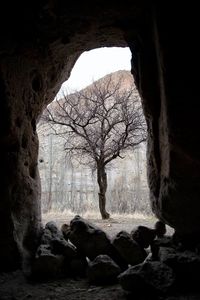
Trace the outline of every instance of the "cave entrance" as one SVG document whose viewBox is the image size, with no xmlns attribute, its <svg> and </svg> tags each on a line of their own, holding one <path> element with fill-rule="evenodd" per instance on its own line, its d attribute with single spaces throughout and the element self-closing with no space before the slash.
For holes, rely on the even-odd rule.
<svg viewBox="0 0 200 300">
<path fill-rule="evenodd" d="M 79 214 L 88 218 L 100 218 L 98 203 L 98 188 L 96 172 L 93 168 L 93 164 L 82 163 L 79 156 L 66 153 L 66 137 L 58 135 L 55 126 L 45 121 L 42 117 L 37 128 L 40 146 L 39 151 L 39 167 L 42 191 L 41 196 L 42 210 L 43 220 L 56 219 L 61 220 Z M 137 148 L 131 149 L 122 152 L 123 159 L 119 158 L 114 160 L 106 167 L 108 186 L 106 194 L 107 203 L 106 207 L 112 217 L 122 215 L 131 216 L 136 215 L 151 215 L 151 209 L 149 203 L 149 192 L 146 175 L 146 143 L 142 142 Z M 55 99 L 49 107 L 53 107 L 57 100 L 62 101 L 64 95 L 76 95 L 79 91 L 83 91 L 106 76 L 112 74 L 112 80 L 116 81 L 123 80 L 122 85 L 128 90 L 134 85 L 136 95 L 139 99 L 139 95 L 134 84 L 134 80 L 130 72 L 131 66 L 131 53 L 128 47 L 122 48 L 114 47 L 112 48 L 100 48 L 84 52 L 77 61 L 68 80 L 64 82 Z"/>
</svg>

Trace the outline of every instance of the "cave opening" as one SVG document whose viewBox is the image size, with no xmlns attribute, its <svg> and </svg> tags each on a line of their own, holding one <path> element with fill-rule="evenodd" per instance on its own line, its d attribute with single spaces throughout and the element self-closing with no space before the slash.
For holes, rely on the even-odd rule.
<svg viewBox="0 0 200 300">
<path fill-rule="evenodd" d="M 76 154 L 66 153 L 65 149 L 66 145 L 66 137 L 59 135 L 54 124 L 49 123 L 41 117 L 41 121 L 38 122 L 37 131 L 39 138 L 39 153 L 38 160 L 41 182 L 41 201 L 42 217 L 45 222 L 53 219 L 60 225 L 64 220 L 68 220 L 77 214 L 93 219 L 100 218 L 98 199 L 98 188 L 96 172 L 93 164 L 82 163 L 79 157 L 81 153 Z M 120 218 L 122 225 L 127 216 L 130 224 L 134 219 L 153 218 L 149 200 L 149 191 L 146 174 L 146 143 L 144 140 L 136 149 L 133 147 L 127 151 L 122 152 L 121 158 L 119 157 L 115 160 L 107 167 L 108 187 L 106 194 L 107 201 L 106 206 L 111 215 L 115 220 Z M 99 80 L 110 74 L 115 77 L 110 78 L 127 90 L 134 88 L 135 92 L 134 96 L 141 102 L 131 71 L 131 50 L 127 47 L 123 48 L 115 47 L 111 48 L 102 47 L 85 52 L 79 57 L 72 70 L 71 75 L 67 81 L 63 83 L 53 102 L 62 101 L 65 95 L 75 94 L 86 89 Z"/>
<path fill-rule="evenodd" d="M 0 49 L 0 166 L 1 177 L 0 186 L 0 271 L 10 271 L 21 267 L 25 270 L 34 257 L 44 228 L 41 223 L 40 182 L 38 171 L 38 140 L 36 130 L 36 122 L 44 107 L 53 100 L 63 82 L 68 78 L 76 60 L 83 51 L 105 46 L 129 46 L 132 53 L 131 70 L 142 99 L 148 130 L 147 166 L 151 205 L 154 213 L 161 221 L 175 228 L 175 236 L 170 240 L 163 240 L 159 247 L 159 259 L 155 261 L 145 261 L 141 270 L 147 272 L 138 291 L 149 291 L 149 285 L 164 297 L 174 286 L 174 272 L 178 295 L 187 293 L 191 295 L 196 289 L 199 294 L 199 257 L 200 207 L 199 203 L 200 187 L 200 171 L 199 112 L 197 105 L 199 98 L 199 86 L 197 76 L 191 76 L 197 73 L 199 62 L 199 50 L 196 42 L 199 35 L 198 3 L 194 5 L 182 4 L 177 6 L 168 2 L 126 1 L 114 3 L 102 0 L 97 2 L 83 1 L 51 1 L 16 3 L 12 8 L 9 2 L 2 4 L 0 23 L 1 38 Z M 21 295 L 17 287 L 23 287 L 22 281 L 15 282 L 15 278 L 4 273 L 0 282 L 1 297 L 13 299 Z M 131 279 L 130 284 L 123 280 L 123 288 L 134 293 L 136 285 Z M 46 296 L 56 299 L 61 290 L 55 291 L 55 284 L 50 295 L 47 287 Z M 24 298 L 37 294 L 27 286 L 28 294 L 23 292 Z M 58 267 L 61 260 L 51 257 L 54 266 Z M 87 296 L 94 299 L 93 291 L 89 290 Z M 116 290 L 115 298 L 120 299 L 120 290 Z M 46 231 L 56 229 L 51 223 Z M 99 298 L 106 299 L 105 295 L 98 294 Z M 42 250 L 50 251 L 47 244 Z M 151 278 L 151 282 L 146 282 L 146 278 Z M 93 228 L 88 225 L 91 233 Z"/>
</svg>

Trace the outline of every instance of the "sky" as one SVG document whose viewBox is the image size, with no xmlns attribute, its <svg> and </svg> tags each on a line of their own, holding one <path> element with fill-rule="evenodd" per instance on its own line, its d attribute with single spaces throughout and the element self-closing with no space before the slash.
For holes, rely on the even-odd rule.
<svg viewBox="0 0 200 300">
<path fill-rule="evenodd" d="M 129 48 L 109 47 L 111 48 L 100 48 L 84 52 L 81 55 L 76 62 L 71 72 L 70 78 L 62 85 L 60 90 L 57 95 L 58 98 L 64 94 L 62 93 L 71 93 L 75 91 L 79 90 L 89 85 L 94 81 L 112 72 L 119 70 L 131 70 L 131 53 Z"/>
</svg>

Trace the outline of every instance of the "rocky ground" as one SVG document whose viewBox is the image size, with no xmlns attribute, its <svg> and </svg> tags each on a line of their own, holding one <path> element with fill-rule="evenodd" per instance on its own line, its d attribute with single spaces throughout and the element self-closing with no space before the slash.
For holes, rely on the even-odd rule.
<svg viewBox="0 0 200 300">
<path fill-rule="evenodd" d="M 42 299 L 49 300 L 64 299 L 73 300 L 77 299 L 86 300 L 107 300 L 109 299 L 114 300 L 133 299 L 128 297 L 122 289 L 120 285 L 116 284 L 102 287 L 103 286 L 95 286 L 90 284 L 86 279 L 70 278 L 62 278 L 54 280 L 43 281 L 43 282 L 32 281 L 24 276 L 20 270 L 13 272 L 0 274 L 0 300 L 18 300 L 33 299 L 38 300 Z M 90 218 L 89 221 L 99 226 L 111 236 L 113 236 L 121 230 L 125 230 L 129 232 L 137 225 L 146 225 L 152 228 L 156 220 L 152 217 L 146 218 L 126 217 L 119 216 L 103 222 L 101 219 L 94 219 Z M 68 216 L 54 216 L 54 220 L 51 215 L 46 215 L 43 218 L 44 225 L 48 221 L 52 220 L 56 221 L 57 225 L 59 226 L 70 221 L 74 217 Z M 180 299 L 183 300 L 200 300 L 199 295 L 176 295 L 165 299 L 172 300 Z M 169 234 L 173 233 L 173 229 L 167 228 Z M 134 299 L 141 299 L 139 295 L 135 295 Z M 161 299 L 165 298 L 158 298 Z"/>
<path fill-rule="evenodd" d="M 110 219 L 106 220 L 102 220 L 98 215 L 92 214 L 82 216 L 85 218 L 90 222 L 96 225 L 106 232 L 110 237 L 112 237 L 116 234 L 122 230 L 129 232 L 135 227 L 139 225 L 147 226 L 151 228 L 153 228 L 154 225 L 157 219 L 153 216 L 146 216 L 141 214 L 129 215 L 112 215 Z M 49 221 L 54 221 L 60 229 L 61 225 L 65 223 L 69 224 L 72 218 L 73 220 L 74 215 L 70 214 L 58 213 L 49 213 L 43 215 L 43 224 L 45 224 Z M 167 234 L 171 234 L 173 233 L 173 229 L 168 226 L 167 227 Z"/>
<path fill-rule="evenodd" d="M 0 274 L 0 299 L 3 300 L 59 300 L 120 300 L 133 299 L 126 295 L 120 286 L 117 284 L 105 287 L 90 286 L 86 280 L 81 280 L 63 279 L 51 281 L 40 283 L 36 282 L 32 282 L 26 279 L 23 275 L 21 271 L 17 271 L 10 273 L 4 274 Z M 196 295 L 177 295 L 166 298 L 160 298 L 160 300 L 200 300 L 200 295 L 194 294 Z M 133 300 L 151 300 L 151 298 L 141 299 L 139 295 L 135 295 Z"/>
<path fill-rule="evenodd" d="M 80 279 L 82 280 L 68 279 L 70 278 L 43 282 L 35 282 L 25 279 L 21 271 L 16 271 L 16 272 L 5 274 L 0 274 L 0 300 L 23 300 L 27 299 L 42 300 L 54 300 L 61 299 L 74 300 L 110 300 L 108 299 L 117 300 L 121 300 L 126 298 L 120 286 L 116 285 L 104 287 L 91 286 L 86 280 Z"/>
</svg>

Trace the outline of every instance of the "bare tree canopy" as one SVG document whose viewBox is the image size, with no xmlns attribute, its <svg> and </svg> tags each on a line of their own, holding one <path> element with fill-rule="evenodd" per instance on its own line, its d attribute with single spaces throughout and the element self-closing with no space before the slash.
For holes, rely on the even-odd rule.
<svg viewBox="0 0 200 300">
<path fill-rule="evenodd" d="M 43 120 L 49 123 L 57 134 L 65 138 L 65 150 L 70 153 L 80 158 L 82 163 L 86 163 L 97 170 L 97 178 L 99 186 L 99 206 L 102 218 L 109 218 L 109 214 L 105 210 L 106 200 L 107 180 L 106 167 L 109 163 L 118 157 L 122 158 L 126 150 L 135 149 L 138 145 L 146 140 L 146 125 L 138 93 L 134 85 L 128 86 L 124 84 L 122 75 L 118 80 L 113 80 L 112 73 L 100 80 L 95 82 L 89 87 L 73 94 L 67 95 L 48 106 L 43 115 Z"/>
</svg>

